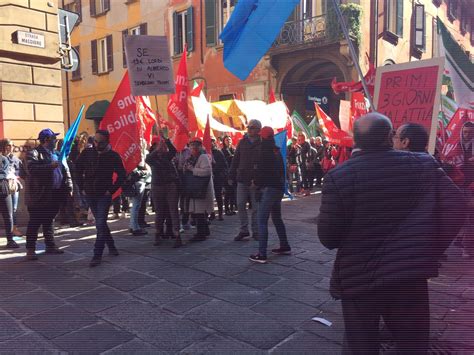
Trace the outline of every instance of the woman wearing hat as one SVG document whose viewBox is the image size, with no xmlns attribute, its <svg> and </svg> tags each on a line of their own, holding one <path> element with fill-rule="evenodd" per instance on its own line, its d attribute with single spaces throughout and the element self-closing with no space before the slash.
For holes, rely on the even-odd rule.
<svg viewBox="0 0 474 355">
<path fill-rule="evenodd" d="M 212 179 L 212 165 L 211 158 L 204 152 L 202 145 L 202 140 L 196 138 L 190 142 L 191 155 L 184 164 L 184 173 L 190 174 L 191 172 L 194 176 L 205 177 L 211 177 L 207 186 L 205 197 L 203 199 L 190 197 L 189 211 L 196 221 L 197 232 L 191 240 L 192 241 L 203 241 L 210 235 L 210 231 L 207 221 L 207 217 L 214 209 L 214 189 Z"/>
<path fill-rule="evenodd" d="M 260 150 L 260 154 L 257 163 L 256 177 L 253 183 L 261 192 L 261 197 L 259 202 L 257 215 L 259 238 L 259 252 L 249 257 L 249 261 L 260 263 L 267 263 L 268 221 L 270 214 L 280 242 L 280 247 L 272 250 L 272 254 L 283 255 L 288 254 L 292 251 L 287 240 L 286 229 L 281 214 L 281 201 L 283 197 L 285 181 L 284 164 L 279 148 L 275 144 L 273 128 L 267 126 L 261 129 L 260 134 L 262 140 Z"/>
</svg>

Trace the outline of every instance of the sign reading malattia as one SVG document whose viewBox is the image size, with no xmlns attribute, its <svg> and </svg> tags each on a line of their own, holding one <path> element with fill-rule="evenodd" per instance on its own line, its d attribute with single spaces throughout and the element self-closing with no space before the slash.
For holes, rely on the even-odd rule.
<svg viewBox="0 0 474 355">
<path fill-rule="evenodd" d="M 125 37 L 125 46 L 128 71 L 129 70 L 131 91 L 134 96 L 144 96 L 175 93 L 175 85 L 173 77 L 173 71 L 171 59 L 169 54 L 168 43 L 165 36 L 141 36 L 129 36 Z"/>
<path fill-rule="evenodd" d="M 426 60 L 387 66 L 377 68 L 375 86 L 375 103 L 377 111 L 385 115 L 391 119 L 395 129 L 406 123 L 416 123 L 422 125 L 430 135 L 430 139 L 428 147 L 429 152 L 434 153 L 436 138 L 437 120 L 439 108 L 442 75 L 444 67 L 444 58 L 435 58 Z"/>
</svg>

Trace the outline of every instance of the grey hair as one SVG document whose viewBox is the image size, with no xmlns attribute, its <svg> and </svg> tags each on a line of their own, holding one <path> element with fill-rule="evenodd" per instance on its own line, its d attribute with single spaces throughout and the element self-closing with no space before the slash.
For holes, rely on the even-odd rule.
<svg viewBox="0 0 474 355">
<path fill-rule="evenodd" d="M 252 119 L 248 122 L 248 126 L 254 125 L 258 127 L 260 130 L 262 127 L 262 125 L 260 121 L 256 119 Z"/>
</svg>

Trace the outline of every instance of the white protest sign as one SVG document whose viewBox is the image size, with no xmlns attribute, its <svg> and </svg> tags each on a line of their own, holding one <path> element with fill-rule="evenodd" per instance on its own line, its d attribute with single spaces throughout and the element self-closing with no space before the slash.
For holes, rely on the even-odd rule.
<svg viewBox="0 0 474 355">
<path fill-rule="evenodd" d="M 131 91 L 134 96 L 142 96 L 170 94 L 175 92 L 175 87 L 172 62 L 169 53 L 168 42 L 166 36 L 148 36 L 141 35 L 137 36 L 127 36 L 124 41 L 127 61 L 127 65 L 130 77 L 130 83 Z"/>
</svg>

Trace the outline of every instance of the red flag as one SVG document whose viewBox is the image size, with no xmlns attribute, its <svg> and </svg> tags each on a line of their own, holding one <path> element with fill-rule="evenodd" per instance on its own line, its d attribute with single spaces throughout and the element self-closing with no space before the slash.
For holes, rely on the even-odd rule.
<svg viewBox="0 0 474 355">
<path fill-rule="evenodd" d="M 110 143 L 113 149 L 121 156 L 126 172 L 129 173 L 138 166 L 141 160 L 140 137 L 140 124 L 136 116 L 136 98 L 131 94 L 129 80 L 128 71 L 126 71 L 124 76 L 100 124 L 100 128 L 109 131 L 110 135 Z"/>
<path fill-rule="evenodd" d="M 190 95 L 195 97 L 199 97 L 203 89 L 204 85 L 204 81 L 201 81 L 198 85 L 198 86 L 191 90 Z"/>
<path fill-rule="evenodd" d="M 368 113 L 364 94 L 361 92 L 353 92 L 351 96 L 351 105 L 349 123 L 349 127 L 350 131 L 353 131 L 353 123 L 359 118 L 364 115 Z"/>
<path fill-rule="evenodd" d="M 207 120 L 203 136 L 203 146 L 208 154 L 212 154 L 212 146 L 210 130 L 210 123 L 209 116 L 207 116 Z"/>
<path fill-rule="evenodd" d="M 451 120 L 446 128 L 446 136 L 449 137 L 443 147 L 440 158 L 442 162 L 444 162 L 456 167 L 459 167 L 464 164 L 464 153 L 461 146 L 461 140 L 462 128 L 465 123 L 469 121 L 474 122 L 474 110 L 466 109 L 459 108 L 453 116 Z"/>
<path fill-rule="evenodd" d="M 136 101 L 136 106 L 137 114 L 136 114 L 141 123 L 142 130 L 145 141 L 149 144 L 151 143 L 153 126 L 158 123 L 155 114 L 151 107 L 151 104 L 148 96 L 139 96 L 135 97 Z"/>
<path fill-rule="evenodd" d="M 338 145 L 342 147 L 353 147 L 353 140 L 351 136 L 346 132 L 338 128 L 332 120 L 319 106 L 315 101 L 316 113 L 318 120 L 320 126 L 323 131 L 326 138 L 330 143 Z"/>
<path fill-rule="evenodd" d="M 270 104 L 275 102 L 277 101 L 275 97 L 275 94 L 272 88 L 270 86 L 269 95 L 269 102 Z"/>
<path fill-rule="evenodd" d="M 168 105 L 168 113 L 173 119 L 177 127 L 177 131 L 174 143 L 178 151 L 182 151 L 188 142 L 189 132 L 197 129 L 197 121 L 190 118 L 188 107 L 188 102 L 189 90 L 186 59 L 187 57 L 187 50 L 185 46 L 179 65 L 175 82 L 176 90 L 175 94 L 171 95 Z"/>
<path fill-rule="evenodd" d="M 348 82 L 336 82 L 336 78 L 334 78 L 331 83 L 331 86 L 335 94 L 339 94 L 343 92 L 350 92 L 363 91 L 363 86 L 361 81 L 355 82 L 354 81 Z M 367 84 L 370 94 L 373 96 L 375 80 L 376 73 L 376 69 L 372 62 L 369 61 L 369 69 L 364 78 Z"/>
</svg>

